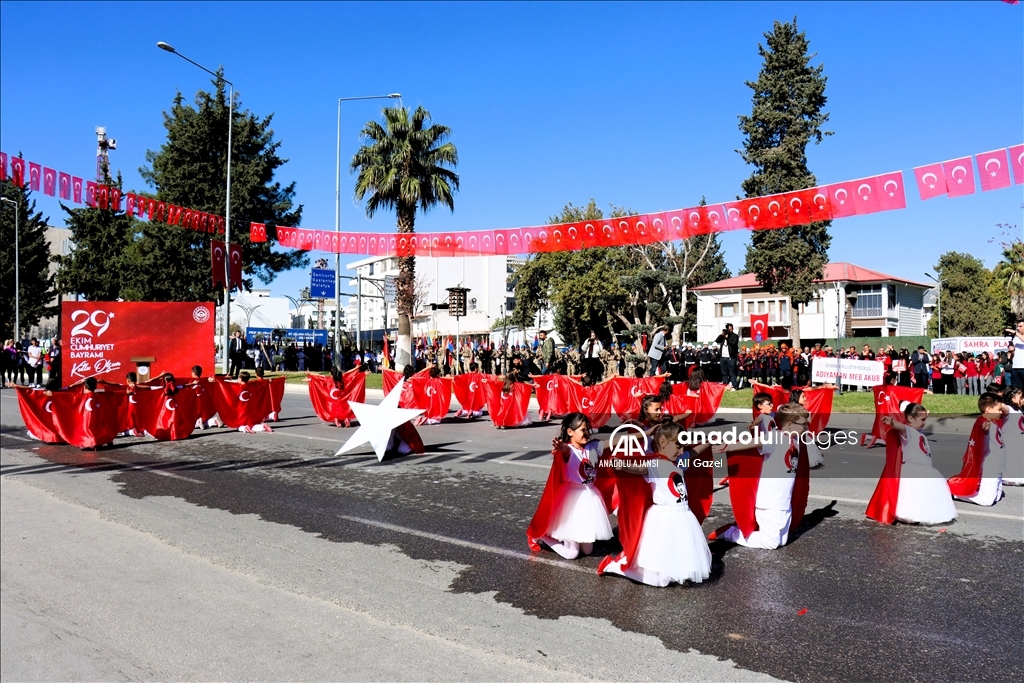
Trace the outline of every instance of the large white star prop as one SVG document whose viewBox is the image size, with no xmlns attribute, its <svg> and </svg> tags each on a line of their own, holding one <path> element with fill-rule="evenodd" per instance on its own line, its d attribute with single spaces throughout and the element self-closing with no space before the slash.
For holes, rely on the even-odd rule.
<svg viewBox="0 0 1024 683">
<path fill-rule="evenodd" d="M 380 462 L 383 459 L 392 430 L 406 422 L 419 416 L 425 410 L 417 409 L 402 409 L 398 407 L 404 383 L 403 378 L 385 397 L 379 405 L 375 405 L 347 401 L 359 422 L 359 426 L 356 432 L 352 434 L 335 456 L 341 455 L 367 443 L 371 445 Z"/>
</svg>

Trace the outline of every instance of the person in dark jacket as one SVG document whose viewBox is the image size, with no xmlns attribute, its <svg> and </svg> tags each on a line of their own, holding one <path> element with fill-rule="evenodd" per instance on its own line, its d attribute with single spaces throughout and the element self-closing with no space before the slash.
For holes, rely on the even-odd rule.
<svg viewBox="0 0 1024 683">
<path fill-rule="evenodd" d="M 736 363 L 739 353 L 738 349 L 739 341 L 739 336 L 733 332 L 733 324 L 729 323 L 715 341 L 720 347 L 720 358 L 719 363 L 722 375 L 722 383 L 730 386 L 734 389 L 737 389 L 738 378 L 736 370 Z"/>
</svg>

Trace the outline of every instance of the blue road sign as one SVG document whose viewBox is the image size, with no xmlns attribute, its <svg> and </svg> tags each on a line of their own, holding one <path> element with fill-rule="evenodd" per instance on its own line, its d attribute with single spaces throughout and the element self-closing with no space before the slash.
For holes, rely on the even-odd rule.
<svg viewBox="0 0 1024 683">
<path fill-rule="evenodd" d="M 310 297 L 316 299 L 331 299 L 335 298 L 336 292 L 336 271 L 332 269 L 321 269 L 313 268 L 311 274 Z"/>
</svg>

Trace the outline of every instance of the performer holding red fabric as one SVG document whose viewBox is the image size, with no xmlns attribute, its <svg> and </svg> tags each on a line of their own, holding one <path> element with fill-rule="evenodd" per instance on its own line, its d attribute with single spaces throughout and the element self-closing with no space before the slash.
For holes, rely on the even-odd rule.
<svg viewBox="0 0 1024 683">
<path fill-rule="evenodd" d="M 317 375 L 307 372 L 310 397 L 315 413 L 322 421 L 332 423 L 337 427 L 343 426 L 349 427 L 354 416 L 348 403 L 350 401 L 365 403 L 366 377 L 361 367 L 343 373 L 338 367 L 332 366 L 330 376 Z"/>
<path fill-rule="evenodd" d="M 902 411 L 900 406 L 904 401 L 920 404 L 923 398 L 924 388 L 913 388 L 895 385 L 880 385 L 873 387 L 875 407 L 875 417 L 871 433 L 861 436 L 861 445 L 869 448 L 879 441 L 884 442 L 888 430 L 881 418 L 888 416 L 902 420 Z"/>
<path fill-rule="evenodd" d="M 484 376 L 478 371 L 479 365 L 472 361 L 469 365 L 469 372 L 454 377 L 452 381 L 453 391 L 456 399 L 460 405 L 460 409 L 456 412 L 455 417 L 463 417 L 470 418 L 482 416 L 486 403 L 487 395 L 483 384 Z"/>
<path fill-rule="evenodd" d="M 500 429 L 505 428 L 526 426 L 531 424 L 528 414 L 529 403 L 532 392 L 532 385 L 521 382 L 513 382 L 506 378 L 503 382 L 501 379 L 484 378 L 484 385 L 487 395 L 488 412 L 494 425 Z"/>
<path fill-rule="evenodd" d="M 63 440 L 70 444 L 83 449 L 95 449 L 100 446 L 111 444 L 116 436 L 125 429 L 128 420 L 127 395 L 122 392 L 97 392 L 97 380 L 91 376 L 85 380 L 83 393 L 57 392 L 52 395 L 52 408 L 56 430 Z"/>
<path fill-rule="evenodd" d="M 818 445 L 817 436 L 826 426 L 830 418 L 834 388 L 830 387 L 824 387 L 815 389 L 793 389 L 789 396 L 788 402 L 796 403 L 806 408 L 811 415 L 807 430 L 809 437 L 803 440 L 808 456 L 808 465 L 812 470 L 823 465 L 823 454 Z"/>
<path fill-rule="evenodd" d="M 906 523 L 937 524 L 954 520 L 957 516 L 948 485 L 943 477 L 933 466 L 927 439 L 922 432 L 928 415 L 927 410 L 919 404 L 908 403 L 904 410 L 904 421 L 895 420 L 890 416 L 883 417 L 888 430 L 886 442 L 886 462 L 880 479 L 866 510 L 865 516 L 888 525 L 896 520 Z"/>
<path fill-rule="evenodd" d="M 413 388 L 413 404 L 405 407 L 424 410 L 424 412 L 416 421 L 417 426 L 424 424 L 438 424 L 449 413 L 452 394 L 452 380 L 440 377 L 440 370 L 435 366 L 430 366 L 428 376 L 413 377 L 405 383 Z"/>
<path fill-rule="evenodd" d="M 551 375 L 531 375 L 536 387 L 539 410 L 539 419 L 548 420 L 554 417 L 560 418 L 569 413 L 578 410 L 578 406 L 574 408 L 574 397 L 571 386 L 574 382 L 578 385 L 576 378 L 558 374 Z"/>
<path fill-rule="evenodd" d="M 135 399 L 135 414 L 140 435 L 147 434 L 161 441 L 181 440 L 186 439 L 191 435 L 197 423 L 199 412 L 199 401 L 194 391 L 189 387 L 176 387 L 173 376 L 166 372 L 162 378 L 164 385 L 163 390 L 143 389 L 128 397 Z"/>
<path fill-rule="evenodd" d="M 652 586 L 664 587 L 673 582 L 701 582 L 710 576 L 711 554 L 693 507 L 706 517 L 706 510 L 702 501 L 695 503 L 688 496 L 690 486 L 686 477 L 689 461 L 680 457 L 682 449 L 677 439 L 682 428 L 676 423 L 667 423 L 658 429 L 655 438 L 657 453 L 646 466 L 627 468 L 634 473 L 643 476 L 651 491 L 653 505 L 647 508 L 640 536 L 633 553 L 633 539 L 627 535 L 625 541 L 620 516 L 620 537 L 624 550 L 617 558 L 606 557 L 598 568 L 598 574 L 615 573 Z M 694 457 L 701 457 L 711 449 L 705 445 L 693 450 Z M 704 487 L 709 510 L 711 485 Z M 632 492 L 624 492 L 621 503 L 625 506 Z M 710 471 L 700 475 L 711 484 Z"/>
<path fill-rule="evenodd" d="M 215 383 L 217 411 L 226 426 L 246 433 L 259 432 L 274 432 L 263 420 L 271 411 L 270 387 L 268 382 L 249 382 L 249 372 L 242 371 L 237 382 L 218 377 Z"/>
<path fill-rule="evenodd" d="M 586 416 L 581 413 L 572 413 L 563 419 L 559 436 L 553 443 L 551 471 L 536 512 L 527 530 L 528 545 L 533 550 L 539 550 L 541 541 L 565 559 L 574 559 L 581 554 L 590 554 L 594 541 L 611 539 L 612 535 L 607 509 L 595 485 L 600 454 L 600 441 L 590 441 L 591 427 Z"/>
<path fill-rule="evenodd" d="M 612 402 L 613 386 L 610 381 L 595 383 L 587 375 L 579 382 L 568 378 L 564 380 L 568 386 L 567 393 L 573 406 L 577 406 L 575 410 L 587 415 L 593 429 L 598 430 L 609 421 L 612 413 Z"/>
<path fill-rule="evenodd" d="M 196 365 L 191 368 L 191 380 L 189 384 L 198 399 L 199 417 L 196 427 L 202 429 L 222 426 L 223 422 L 217 417 L 216 390 L 213 377 L 203 378 L 202 366 Z"/>
<path fill-rule="evenodd" d="M 639 419 L 641 404 L 645 395 L 658 395 L 665 380 L 665 376 L 652 376 L 654 377 L 636 378 L 615 377 L 610 380 L 613 387 L 613 408 L 622 421 Z"/>
<path fill-rule="evenodd" d="M 1002 476 L 1006 468 L 1006 451 L 1002 433 L 1002 427 L 1010 410 L 1005 410 L 1000 396 L 989 391 L 978 397 L 978 406 L 982 414 L 976 421 L 965 453 L 961 472 L 947 481 L 954 498 L 984 506 L 992 506 L 1003 497 Z"/>
<path fill-rule="evenodd" d="M 720 535 L 726 540 L 745 546 L 767 549 L 775 549 L 787 543 L 790 531 L 800 523 L 805 511 L 809 485 L 807 460 L 799 441 L 799 435 L 803 433 L 809 419 L 806 409 L 794 404 L 785 404 L 777 409 L 775 419 L 778 428 L 770 433 L 770 443 L 736 450 L 728 454 L 730 497 L 736 522 Z M 719 534 L 715 531 L 709 538 L 714 538 Z"/>
<path fill-rule="evenodd" d="M 16 386 L 19 408 L 29 436 L 34 439 L 47 443 L 62 443 L 63 440 L 58 433 L 54 423 L 52 395 L 54 391 L 35 389 L 23 386 Z"/>
</svg>

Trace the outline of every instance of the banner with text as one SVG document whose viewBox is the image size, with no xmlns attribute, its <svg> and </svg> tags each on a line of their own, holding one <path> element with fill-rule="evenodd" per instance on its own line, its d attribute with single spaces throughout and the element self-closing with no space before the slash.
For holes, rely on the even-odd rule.
<svg viewBox="0 0 1024 683">
<path fill-rule="evenodd" d="M 883 380 L 884 366 L 881 361 L 873 361 L 816 357 L 812 363 L 812 383 L 818 383 L 839 384 L 837 377 L 841 371 L 842 385 L 861 386 L 870 387 L 881 384 Z"/>
<path fill-rule="evenodd" d="M 62 341 L 65 351 L 62 382 L 66 386 L 90 377 L 123 384 L 128 371 L 138 371 L 140 382 L 149 379 L 149 372 L 171 372 L 177 377 L 189 377 L 192 365 L 201 365 L 206 374 L 213 374 L 215 328 L 213 303 L 187 302 L 62 302 Z"/>
</svg>

